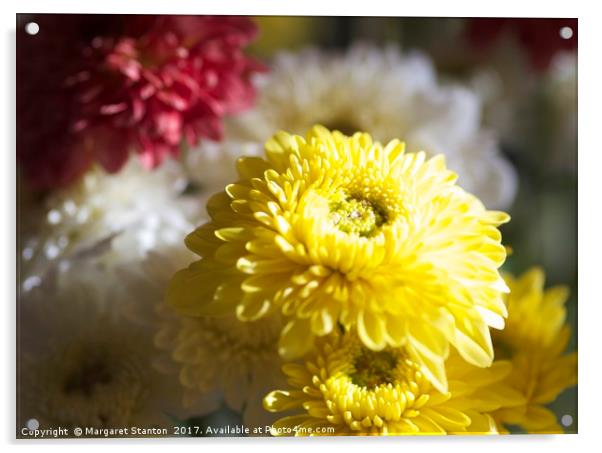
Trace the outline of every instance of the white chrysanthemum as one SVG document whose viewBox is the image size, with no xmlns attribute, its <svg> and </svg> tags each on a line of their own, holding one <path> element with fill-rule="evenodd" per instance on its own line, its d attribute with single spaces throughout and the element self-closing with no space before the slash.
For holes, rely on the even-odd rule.
<svg viewBox="0 0 602 453">
<path fill-rule="evenodd" d="M 282 323 L 275 318 L 254 323 L 242 323 L 233 316 L 219 317 L 191 317 L 178 315 L 162 300 L 169 280 L 177 270 L 193 261 L 196 257 L 182 245 L 162 249 L 156 253 L 150 253 L 138 270 L 125 270 L 121 274 L 129 294 L 126 310 L 128 318 L 147 324 L 156 332 L 155 343 L 158 349 L 153 363 L 156 369 L 164 373 L 166 381 L 183 389 L 182 407 L 185 414 L 198 416 L 211 413 L 224 404 L 243 415 L 243 422 L 247 427 L 265 426 L 278 418 L 263 409 L 261 400 L 275 385 L 282 384 L 284 380 L 280 372 L 281 362 L 277 352 L 277 344 Z"/>
<path fill-rule="evenodd" d="M 255 108 L 233 120 L 228 126 L 226 154 L 235 157 L 250 150 L 237 149 L 237 142 L 264 143 L 277 129 L 302 134 L 316 123 L 348 133 L 360 130 L 367 132 L 382 143 L 402 136 L 410 153 L 424 149 L 433 154 L 445 154 L 449 167 L 460 175 L 460 183 L 465 189 L 481 198 L 488 207 L 503 208 L 510 204 L 516 192 L 516 177 L 512 166 L 500 155 L 494 138 L 480 127 L 481 115 L 480 98 L 467 88 L 440 84 L 432 63 L 427 56 L 416 53 L 403 55 L 394 47 L 383 49 L 367 46 L 353 46 L 345 55 L 309 50 L 298 53 L 286 53 L 276 56 L 270 74 L 259 80 L 260 95 Z M 192 166 L 192 173 L 205 174 L 215 161 L 205 160 L 209 156 L 201 151 L 189 153 L 196 161 Z"/>
<path fill-rule="evenodd" d="M 193 212 L 194 206 L 202 206 L 202 202 L 192 203 L 181 195 L 188 183 L 180 165 L 174 161 L 166 162 L 164 166 L 151 172 L 143 170 L 137 159 L 132 159 L 118 174 L 108 174 L 99 170 L 92 171 L 85 175 L 79 183 L 70 188 L 53 193 L 43 202 L 43 206 L 34 210 L 29 208 L 20 215 L 21 221 L 29 225 L 36 224 L 35 228 L 28 227 L 21 248 L 21 289 L 27 291 L 40 284 L 50 274 L 64 272 L 75 267 L 83 260 L 95 263 L 103 275 L 117 264 L 139 260 L 149 251 L 164 244 L 179 244 L 182 240 L 182 234 L 190 228 L 189 218 L 197 219 L 202 207 Z"/>
<path fill-rule="evenodd" d="M 151 366 L 151 360 L 155 354 L 152 330 L 133 324 L 119 314 L 119 299 L 108 305 L 95 286 L 70 282 L 69 286 L 59 289 L 49 284 L 31 290 L 19 302 L 18 395 L 18 419 L 21 427 L 30 419 L 38 419 L 42 428 L 58 427 L 81 427 L 114 428 L 136 426 L 143 428 L 172 426 L 173 422 L 170 417 L 176 413 L 182 393 Z"/>
</svg>

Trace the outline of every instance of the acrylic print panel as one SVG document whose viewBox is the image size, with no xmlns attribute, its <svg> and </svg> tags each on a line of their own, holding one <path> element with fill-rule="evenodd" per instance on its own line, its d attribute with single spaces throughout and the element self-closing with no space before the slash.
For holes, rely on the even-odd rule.
<svg viewBox="0 0 602 453">
<path fill-rule="evenodd" d="M 577 21 L 573 19 L 166 16 L 21 14 L 17 16 L 18 312 L 17 438 L 255 436 L 550 433 L 577 433 L 576 258 Z"/>
</svg>

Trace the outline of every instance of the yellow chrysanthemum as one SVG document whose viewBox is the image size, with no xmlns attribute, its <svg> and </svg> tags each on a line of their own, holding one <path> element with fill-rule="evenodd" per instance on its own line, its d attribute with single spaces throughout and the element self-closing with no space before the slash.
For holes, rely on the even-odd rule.
<svg viewBox="0 0 602 453">
<path fill-rule="evenodd" d="M 529 432 L 540 433 L 560 433 L 564 431 L 557 422 L 555 414 L 544 406 L 554 401 L 561 392 L 577 383 L 577 352 L 565 354 L 570 335 L 570 328 L 566 323 L 566 310 L 565 306 L 568 296 L 568 288 L 561 286 L 553 287 L 544 291 L 545 276 L 541 268 L 533 268 L 517 279 L 507 275 L 506 280 L 511 290 L 507 302 L 509 315 L 505 329 L 493 335 L 496 356 L 511 359 L 513 366 L 513 372 L 507 379 L 509 384 L 525 396 L 525 405 L 496 412 L 495 417 L 500 423 L 520 426 Z"/>
<path fill-rule="evenodd" d="M 488 326 L 502 327 L 506 310 L 501 293 L 508 290 L 497 270 L 506 257 L 497 226 L 509 219 L 505 213 L 486 210 L 478 200 L 455 185 L 456 174 L 446 169 L 442 155 L 426 161 L 424 153 L 404 153 L 404 145 L 395 139 L 384 147 L 362 132 L 349 137 L 316 125 L 305 138 L 280 132 L 266 143 L 266 158 L 251 157 L 238 160 L 239 181 L 209 200 L 208 211 L 212 220 L 187 236 L 186 246 L 204 258 L 176 274 L 168 291 L 168 301 L 182 313 L 192 315 L 225 313 L 235 310 L 239 320 L 254 321 L 279 309 L 288 321 L 281 334 L 278 351 L 287 359 L 302 356 L 311 346 L 313 337 L 328 335 L 339 323 L 346 329 L 356 329 L 362 342 L 374 351 L 405 345 L 412 359 L 423 366 L 428 378 L 442 391 L 447 390 L 444 363 L 451 342 L 469 363 L 482 367 L 491 365 L 493 352 Z"/>
<path fill-rule="evenodd" d="M 373 351 L 365 347 L 353 332 L 317 339 L 315 355 L 303 364 L 285 364 L 283 369 L 293 389 L 273 391 L 264 398 L 264 407 L 271 412 L 302 410 L 301 414 L 284 417 L 273 424 L 272 435 L 344 435 L 357 434 L 392 435 L 396 434 L 497 433 L 495 422 L 487 412 L 506 406 L 521 404 L 521 395 L 501 383 L 511 370 L 510 362 L 494 362 L 490 368 L 479 368 L 468 364 L 455 353 L 446 361 L 449 389 L 446 393 L 439 393 L 421 371 L 420 366 L 411 359 L 404 348 L 386 348 L 381 351 Z"/>
</svg>

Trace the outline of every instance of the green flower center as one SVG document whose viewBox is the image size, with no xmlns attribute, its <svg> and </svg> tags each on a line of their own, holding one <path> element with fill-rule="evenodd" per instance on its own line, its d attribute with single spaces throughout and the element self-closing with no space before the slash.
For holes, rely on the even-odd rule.
<svg viewBox="0 0 602 453">
<path fill-rule="evenodd" d="M 383 209 L 374 203 L 366 199 L 360 198 L 340 196 L 330 202 L 330 219 L 335 226 L 341 231 L 351 234 L 357 234 L 363 237 L 368 237 L 374 234 L 377 229 L 387 221 L 387 216 Z"/>
<path fill-rule="evenodd" d="M 373 388 L 383 384 L 393 383 L 394 379 L 394 373 L 398 363 L 398 358 L 390 351 L 372 351 L 362 347 L 360 354 L 355 357 L 354 366 L 355 370 L 350 376 L 352 382 L 356 385 L 368 388 Z"/>
</svg>

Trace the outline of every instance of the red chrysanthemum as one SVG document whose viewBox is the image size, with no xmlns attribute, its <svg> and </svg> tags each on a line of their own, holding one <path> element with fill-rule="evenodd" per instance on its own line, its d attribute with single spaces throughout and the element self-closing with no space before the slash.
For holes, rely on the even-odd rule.
<svg viewBox="0 0 602 453">
<path fill-rule="evenodd" d="M 525 50 L 534 69 L 540 71 L 547 69 L 554 55 L 558 52 L 564 50 L 574 50 L 577 46 L 577 19 L 538 18 L 482 18 L 469 20 L 467 31 L 468 40 L 478 49 L 488 48 L 504 34 L 513 35 Z M 572 35 L 563 37 L 560 30 L 564 27 L 569 27 Z"/>
<path fill-rule="evenodd" d="M 243 54 L 243 48 L 256 36 L 256 26 L 247 18 L 223 16 L 124 16 L 114 19 L 106 15 L 107 20 L 114 21 L 101 32 L 86 40 L 72 41 L 65 53 L 60 52 L 52 58 L 31 53 L 43 49 L 25 45 L 30 54 L 19 53 L 20 58 L 34 57 L 28 67 L 39 74 L 47 69 L 50 76 L 43 80 L 29 73 L 19 84 L 42 83 L 47 89 L 26 86 L 19 90 L 21 99 L 18 132 L 18 156 L 33 185 L 42 188 L 62 186 L 73 181 L 96 160 L 109 172 L 118 171 L 126 161 L 130 151 L 136 151 L 147 168 L 157 167 L 167 156 L 177 156 L 183 141 L 194 146 L 200 138 L 221 139 L 223 117 L 249 107 L 253 103 L 254 91 L 250 78 L 263 67 Z M 66 26 L 63 35 L 70 36 L 73 28 L 80 32 L 82 27 Z M 40 37 L 22 36 L 22 40 L 36 40 Z M 61 34 L 61 30 L 48 27 L 49 32 Z M 74 21 L 60 16 L 66 24 Z M 54 37 L 55 43 L 65 39 Z M 36 123 L 45 126 L 36 130 Z M 41 34 L 47 29 L 41 24 Z"/>
</svg>

